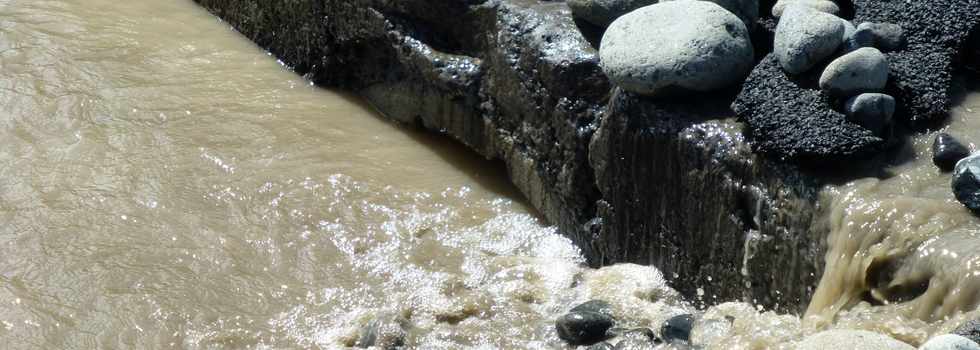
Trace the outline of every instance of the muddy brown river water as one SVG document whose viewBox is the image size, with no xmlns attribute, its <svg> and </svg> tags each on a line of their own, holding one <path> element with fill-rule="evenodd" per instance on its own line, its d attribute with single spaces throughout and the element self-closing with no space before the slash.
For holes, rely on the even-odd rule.
<svg viewBox="0 0 980 350">
<path fill-rule="evenodd" d="M 189 0 L 0 0 L 0 343 L 4 349 L 239 349 L 344 348 L 372 338 L 376 345 L 403 343 L 414 349 L 550 349 L 566 347 L 554 334 L 553 319 L 577 303 L 594 298 L 610 300 L 623 325 L 657 328 L 666 318 L 696 309 L 670 288 L 655 268 L 621 264 L 597 270 L 585 268 L 579 251 L 524 204 L 497 164 L 481 160 L 453 142 L 389 123 L 353 96 L 315 88 Z M 774 314 L 740 302 L 708 308 L 695 329 L 695 340 L 710 349 L 789 348 L 817 325 L 877 330 L 914 343 L 967 317 L 976 306 L 979 222 L 951 199 L 947 177 L 928 165 L 928 135 L 917 136 L 889 180 L 861 180 L 826 191 L 833 261 L 806 323 L 799 316 Z M 971 140 L 980 140 L 980 94 L 970 93 L 957 109 L 949 131 Z M 888 283 L 920 285 L 923 279 L 933 279 L 924 299 L 872 307 L 866 293 L 888 301 Z M 885 279 L 867 279 L 870 265 L 891 267 Z"/>
</svg>

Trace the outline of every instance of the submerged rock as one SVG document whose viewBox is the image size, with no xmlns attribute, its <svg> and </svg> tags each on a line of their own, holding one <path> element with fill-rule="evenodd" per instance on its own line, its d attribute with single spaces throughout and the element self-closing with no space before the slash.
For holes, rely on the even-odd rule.
<svg viewBox="0 0 980 350">
<path fill-rule="evenodd" d="M 590 345 L 605 340 L 607 335 L 607 331 L 613 326 L 614 320 L 609 316 L 601 313 L 584 311 L 586 312 L 571 312 L 560 317 L 556 322 L 556 328 L 559 338 L 573 345 Z"/>
<path fill-rule="evenodd" d="M 879 93 L 865 93 L 856 96 L 845 102 L 845 111 L 851 121 L 863 126 L 877 135 L 884 135 L 886 130 L 892 125 L 892 119 L 896 106 L 894 98 L 888 95 Z"/>
<path fill-rule="evenodd" d="M 379 316 L 369 322 L 361 328 L 358 339 L 354 345 L 356 347 L 365 348 L 395 349 L 404 346 L 407 333 L 405 329 L 408 320 L 396 314 L 386 313 Z"/>
<path fill-rule="evenodd" d="M 821 76 L 819 82 L 820 88 L 834 96 L 844 98 L 853 96 L 863 93 L 879 92 L 883 90 L 888 80 L 889 72 L 889 64 L 886 57 L 879 50 L 872 48 L 862 48 L 838 58 L 828 65 Z"/>
<path fill-rule="evenodd" d="M 974 155 L 963 159 L 958 162 L 955 167 L 952 179 L 952 188 L 956 199 L 973 212 L 980 214 L 980 155 Z"/>
<path fill-rule="evenodd" d="M 951 334 L 946 334 L 935 337 L 931 339 L 921 346 L 920 345 L 919 350 L 980 350 L 980 345 L 968 338 L 959 335 Z"/>
<path fill-rule="evenodd" d="M 695 320 L 694 315 L 686 314 L 673 317 L 667 320 L 661 329 L 661 336 L 667 343 L 672 343 L 680 341 L 685 342 L 689 342 L 692 328 Z"/>
<path fill-rule="evenodd" d="M 845 27 L 839 18 L 832 15 L 816 11 L 808 7 L 791 5 L 779 22 L 775 31 L 774 52 L 782 68 L 787 72 L 794 75 L 805 72 L 826 59 L 836 52 L 842 43 Z"/>
<path fill-rule="evenodd" d="M 970 152 L 969 148 L 951 135 L 944 133 L 940 133 L 936 136 L 932 146 L 933 162 L 938 168 L 945 172 L 952 171 L 958 161 L 969 156 Z"/>
<path fill-rule="evenodd" d="M 820 12 L 836 15 L 840 12 L 839 6 L 832 1 L 826 0 L 779 0 L 773 7 L 771 13 L 775 18 L 780 18 L 788 7 L 792 5 L 804 6 Z"/>
<path fill-rule="evenodd" d="M 611 24 L 614 20 L 623 15 L 642 7 L 657 3 L 659 0 L 568 0 L 566 3 L 572 11 L 573 15 L 597 26 L 605 27 Z"/>
<path fill-rule="evenodd" d="M 729 86 L 742 80 L 752 67 L 754 54 L 746 27 L 736 16 L 714 3 L 703 1 L 672 1 L 645 7 L 623 16 L 608 28 L 602 40 L 600 50 L 600 64 L 611 81 L 625 90 L 644 95 L 661 95 L 675 91 L 711 91 Z"/>
<path fill-rule="evenodd" d="M 914 350 L 915 348 L 910 345 L 884 335 L 867 331 L 853 330 L 831 330 L 818 333 L 810 336 L 805 339 L 797 346 L 796 350 L 820 350 L 837 349 L 841 350 L 845 349 L 850 350 Z"/>
</svg>

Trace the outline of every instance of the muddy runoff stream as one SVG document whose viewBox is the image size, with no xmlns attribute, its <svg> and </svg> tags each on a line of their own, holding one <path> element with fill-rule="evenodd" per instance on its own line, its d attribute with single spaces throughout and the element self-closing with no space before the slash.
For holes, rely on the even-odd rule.
<svg viewBox="0 0 980 350">
<path fill-rule="evenodd" d="M 808 317 L 779 315 L 739 301 L 710 307 L 677 295 L 655 268 L 624 264 L 589 270 L 578 250 L 533 212 L 509 184 L 499 164 L 479 159 L 455 142 L 385 121 L 355 97 L 315 88 L 190 1 L 0 0 L 0 343 L 7 349 L 240 349 L 341 348 L 369 344 L 427 349 L 568 349 L 554 332 L 554 320 L 574 305 L 597 297 L 611 302 L 621 326 L 658 328 L 669 316 L 697 313 L 693 341 L 708 349 L 788 348 L 819 327 L 872 329 L 915 343 L 950 327 L 976 306 L 975 233 L 980 223 L 950 198 L 947 177 L 928 165 L 928 134 L 916 137 L 906 157 L 887 180 L 861 180 L 828 190 L 825 199 L 833 229 L 829 268 Z M 957 109 L 950 131 L 980 141 L 980 129 L 969 117 L 980 112 L 980 94 L 969 94 Z M 930 280 L 924 296 L 908 301 L 893 296 L 892 284 L 918 286 Z"/>
</svg>

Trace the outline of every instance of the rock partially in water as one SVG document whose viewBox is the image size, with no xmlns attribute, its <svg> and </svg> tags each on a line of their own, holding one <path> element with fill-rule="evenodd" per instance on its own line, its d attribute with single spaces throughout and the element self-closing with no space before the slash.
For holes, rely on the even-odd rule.
<svg viewBox="0 0 980 350">
<path fill-rule="evenodd" d="M 833 15 L 817 11 L 809 7 L 796 5 L 789 5 L 775 30 L 774 52 L 782 68 L 787 72 L 794 75 L 804 73 L 836 52 L 842 43 L 845 27 L 839 18 Z"/>
<path fill-rule="evenodd" d="M 845 349 L 850 350 L 912 350 L 916 349 L 912 346 L 882 334 L 865 331 L 855 330 L 831 330 L 818 333 L 810 336 L 805 339 L 797 346 L 796 350 L 832 350 L 837 349 L 841 350 Z"/>
<path fill-rule="evenodd" d="M 608 28 L 601 42 L 600 55 L 600 64 L 611 81 L 625 90 L 644 95 L 657 96 L 679 91 L 711 91 L 726 87 L 741 81 L 752 67 L 754 57 L 753 48 L 747 29 L 740 19 L 717 4 L 704 1 L 671 1 L 644 7 L 621 17 Z"/>
<path fill-rule="evenodd" d="M 969 209 L 975 213 L 980 214 L 980 155 L 974 155 L 961 160 L 956 164 L 952 178 L 952 188 L 956 199 Z"/>
<path fill-rule="evenodd" d="M 879 93 L 864 93 L 856 96 L 845 102 L 845 111 L 851 121 L 863 126 L 877 135 L 881 136 L 886 134 L 892 124 L 892 119 L 896 106 L 894 98 L 888 95 Z"/>
<path fill-rule="evenodd" d="M 679 315 L 667 320 L 661 329 L 661 336 L 667 343 L 682 342 L 689 342 L 691 337 L 691 332 L 695 319 L 693 315 L 687 314 L 683 315 Z"/>
<path fill-rule="evenodd" d="M 951 333 L 965 337 L 975 342 L 980 343 L 980 319 L 974 319 L 966 322 L 958 327 Z"/>
<path fill-rule="evenodd" d="M 936 136 L 932 146 L 933 162 L 938 168 L 945 172 L 951 171 L 955 168 L 956 163 L 970 155 L 970 151 L 968 147 L 951 135 L 946 133 L 939 133 Z"/>
<path fill-rule="evenodd" d="M 819 82 L 820 88 L 837 97 L 845 98 L 864 93 L 882 92 L 888 80 L 889 72 L 889 64 L 886 56 L 876 49 L 872 48 L 861 48 L 838 58 L 830 63 L 821 75 Z"/>
<path fill-rule="evenodd" d="M 607 332 L 614 324 L 614 320 L 609 316 L 601 313 L 584 311 L 586 312 L 571 312 L 560 317 L 556 322 L 556 328 L 559 338 L 573 345 L 590 345 L 605 340 L 607 336 Z"/>
<path fill-rule="evenodd" d="M 774 17 L 779 18 L 783 15 L 786 9 L 791 6 L 804 6 L 812 9 L 818 11 L 834 15 L 836 15 L 841 11 L 838 5 L 832 1 L 826 0 L 779 0 L 773 7 L 771 13 Z"/>
<path fill-rule="evenodd" d="M 364 348 L 395 349 L 405 345 L 405 339 L 408 333 L 405 329 L 409 320 L 394 314 L 382 314 L 370 321 L 361 328 L 358 339 L 354 345 L 355 347 Z"/>
<path fill-rule="evenodd" d="M 968 338 L 954 334 L 946 334 L 935 337 L 931 339 L 921 346 L 920 346 L 918 350 L 980 350 L 980 345 Z"/>
<path fill-rule="evenodd" d="M 614 21 L 621 16 L 642 7 L 654 4 L 659 0 L 567 0 L 567 4 L 575 16 L 595 25 L 602 27 L 607 27 Z"/>
<path fill-rule="evenodd" d="M 591 300 L 576 306 L 572 308 L 569 312 L 590 312 L 603 314 L 608 316 L 614 319 L 613 310 L 613 306 L 609 302 L 602 300 L 595 299 L 597 300 Z"/>
</svg>

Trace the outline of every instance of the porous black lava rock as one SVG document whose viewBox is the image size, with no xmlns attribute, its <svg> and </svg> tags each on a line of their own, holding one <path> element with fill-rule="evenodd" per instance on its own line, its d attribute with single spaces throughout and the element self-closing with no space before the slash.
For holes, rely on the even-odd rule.
<svg viewBox="0 0 980 350">
<path fill-rule="evenodd" d="M 685 314 L 673 317 L 667 320 L 661 328 L 661 336 L 667 343 L 682 342 L 689 342 L 692 328 L 695 319 L 693 315 Z"/>
<path fill-rule="evenodd" d="M 933 162 L 937 167 L 943 171 L 952 171 L 958 161 L 969 156 L 970 152 L 969 148 L 954 137 L 946 133 L 938 133 L 935 138 L 932 146 Z"/>
<path fill-rule="evenodd" d="M 887 93 L 895 97 L 899 104 L 898 111 L 912 126 L 927 125 L 943 119 L 947 116 L 950 106 L 950 88 L 955 70 L 962 64 L 959 60 L 969 35 L 980 23 L 980 0 L 940 0 L 918 1 L 868 0 L 853 0 L 856 11 L 854 22 L 892 23 L 900 26 L 904 30 L 906 41 L 905 50 L 887 53 L 891 68 L 891 81 Z"/>
<path fill-rule="evenodd" d="M 749 135 L 756 150 L 779 158 L 808 163 L 818 163 L 837 162 L 874 155 L 885 148 L 885 140 L 877 136 L 871 131 L 855 123 L 848 121 L 845 115 L 831 108 L 831 100 L 817 88 L 812 80 L 813 88 L 804 88 L 782 71 L 774 55 L 769 55 L 761 61 L 747 79 L 732 106 L 738 118 L 746 123 Z"/>
<path fill-rule="evenodd" d="M 855 15 L 854 22 L 892 23 L 902 27 L 907 41 L 902 50 L 886 53 L 891 69 L 890 79 L 885 92 L 897 99 L 896 119 L 913 127 L 926 126 L 946 118 L 950 107 L 950 89 L 954 72 L 963 62 L 958 60 L 968 37 L 980 22 L 980 0 L 895 1 L 891 0 L 854 0 Z M 865 158 L 881 151 L 885 145 L 885 141 L 857 125 L 841 122 L 841 117 L 821 95 L 812 91 L 812 81 L 804 77 L 792 81 L 774 67 L 770 59 L 766 57 L 751 73 L 733 107 L 741 120 L 745 121 L 758 150 L 782 158 L 806 162 L 837 163 L 855 158 Z"/>
<path fill-rule="evenodd" d="M 590 345 L 607 339 L 607 332 L 614 324 L 614 320 L 609 316 L 601 313 L 584 311 L 585 312 L 570 312 L 560 317 L 556 321 L 556 328 L 559 338 L 573 345 Z"/>
<path fill-rule="evenodd" d="M 961 160 L 955 166 L 952 178 L 952 187 L 955 198 L 974 213 L 980 214 L 980 155 L 975 155 Z"/>
<path fill-rule="evenodd" d="M 952 333 L 958 335 L 968 338 L 976 342 L 980 343 L 980 319 L 976 320 L 970 320 L 956 328 Z"/>
<path fill-rule="evenodd" d="M 614 317 L 611 304 L 603 300 L 591 300 L 576 306 L 571 309 L 570 312 L 592 312 L 604 314 L 610 317 Z"/>
</svg>

